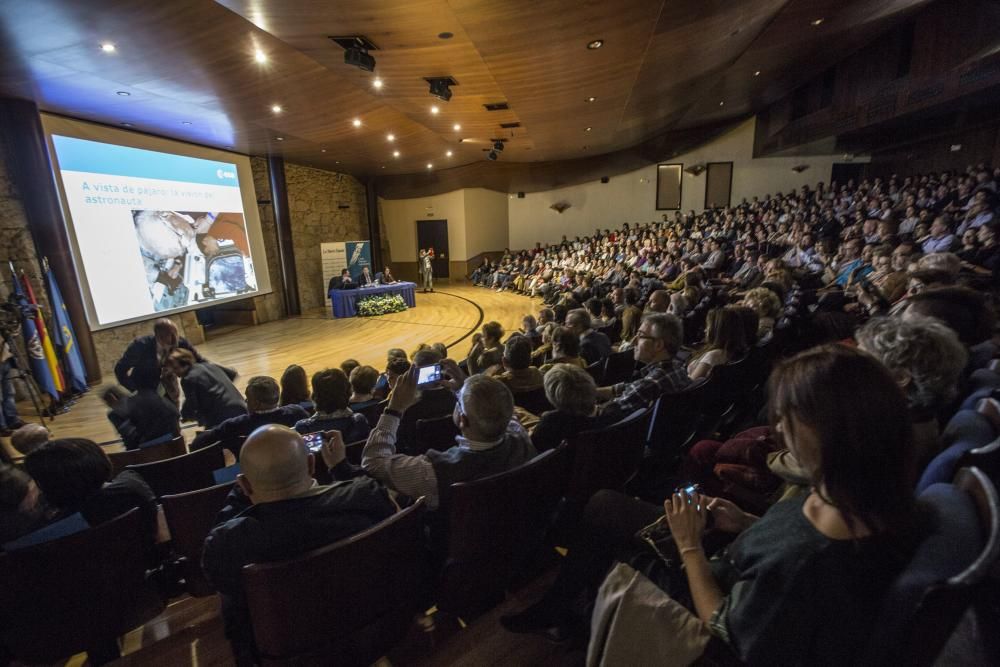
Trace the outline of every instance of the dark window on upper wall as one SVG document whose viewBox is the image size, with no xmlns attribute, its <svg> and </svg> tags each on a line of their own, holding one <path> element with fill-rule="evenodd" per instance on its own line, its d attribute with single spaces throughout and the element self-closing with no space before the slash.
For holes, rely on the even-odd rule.
<svg viewBox="0 0 1000 667">
<path fill-rule="evenodd" d="M 915 32 L 915 25 L 914 21 L 910 21 L 900 27 L 899 55 L 897 65 L 896 78 L 902 78 L 910 74 Z"/>
<path fill-rule="evenodd" d="M 808 113 L 808 88 L 805 84 L 795 89 L 791 96 L 791 106 L 790 119 L 795 120 L 804 116 Z"/>
<path fill-rule="evenodd" d="M 834 96 L 836 76 L 836 69 L 832 67 L 823 72 L 822 81 L 820 103 L 820 108 L 826 108 L 832 105 Z"/>
<path fill-rule="evenodd" d="M 715 162 L 707 164 L 705 198 L 705 209 L 711 209 L 730 206 L 733 170 L 733 162 Z"/>
<path fill-rule="evenodd" d="M 656 210 L 676 210 L 681 208 L 681 202 L 683 164 L 658 164 L 657 170 Z"/>
</svg>

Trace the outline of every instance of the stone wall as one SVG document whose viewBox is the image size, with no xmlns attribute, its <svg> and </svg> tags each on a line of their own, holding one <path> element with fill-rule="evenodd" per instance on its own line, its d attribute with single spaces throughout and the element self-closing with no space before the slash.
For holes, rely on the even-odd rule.
<svg viewBox="0 0 1000 667">
<path fill-rule="evenodd" d="M 48 301 L 42 280 L 41 267 L 30 232 L 18 187 L 8 169 L 11 159 L 8 153 L 9 148 L 0 133 L 0 214 L 0 286 L 0 297 L 5 300 L 12 286 L 8 262 L 12 261 L 18 271 L 24 270 L 29 277 L 38 301 L 47 309 Z M 63 292 L 76 286 L 61 286 Z"/>
<path fill-rule="evenodd" d="M 272 204 L 258 206 L 264 243 L 267 254 L 267 266 L 270 277 L 272 292 L 253 298 L 258 324 L 281 319 L 287 315 L 283 295 L 283 282 L 278 251 L 276 223 Z M 258 200 L 271 200 L 269 175 L 266 157 L 251 157 L 251 163 L 255 192 Z"/>
<path fill-rule="evenodd" d="M 326 291 L 322 273 L 320 245 L 325 242 L 368 240 L 365 187 L 353 176 L 286 163 L 285 168 L 300 302 L 302 311 L 325 307 Z"/>
</svg>

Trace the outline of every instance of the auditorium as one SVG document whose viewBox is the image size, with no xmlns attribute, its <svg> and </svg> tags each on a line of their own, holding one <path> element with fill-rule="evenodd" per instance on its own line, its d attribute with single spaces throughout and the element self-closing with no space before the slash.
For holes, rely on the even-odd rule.
<svg viewBox="0 0 1000 667">
<path fill-rule="evenodd" d="M 1000 665 L 1000 3 L 995 0 L 620 0 L 613 2 L 494 0 L 6 0 L 0 4 L 0 583 L 0 666 L 574 667 Z"/>
</svg>

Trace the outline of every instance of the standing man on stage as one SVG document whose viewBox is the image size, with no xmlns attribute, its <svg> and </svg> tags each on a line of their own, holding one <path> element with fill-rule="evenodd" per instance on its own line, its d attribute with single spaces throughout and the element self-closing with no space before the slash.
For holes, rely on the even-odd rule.
<svg viewBox="0 0 1000 667">
<path fill-rule="evenodd" d="M 175 405 L 179 405 L 180 391 L 178 379 L 164 364 L 172 351 L 176 349 L 185 349 L 192 353 L 198 362 L 205 361 L 188 341 L 179 335 L 176 325 L 170 319 L 162 318 L 154 322 L 153 335 L 139 336 L 130 343 L 122 357 L 116 364 L 114 370 L 118 383 L 133 392 L 143 388 L 157 390 L 162 386 L 164 393 Z"/>
<path fill-rule="evenodd" d="M 433 247 L 429 249 L 420 251 L 420 257 L 419 268 L 423 278 L 423 283 L 424 287 L 423 292 L 433 291 L 433 263 L 434 254 Z"/>
</svg>

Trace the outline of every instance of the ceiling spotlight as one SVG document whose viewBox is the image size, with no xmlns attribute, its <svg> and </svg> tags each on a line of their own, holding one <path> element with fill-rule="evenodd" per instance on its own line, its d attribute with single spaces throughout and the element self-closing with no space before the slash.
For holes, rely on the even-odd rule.
<svg viewBox="0 0 1000 667">
<path fill-rule="evenodd" d="M 381 89 L 383 86 L 383 82 L 380 78 L 376 77 L 372 82 L 372 86 L 376 89 Z"/>
<path fill-rule="evenodd" d="M 321 149 L 321 153 L 325 153 L 328 151 L 325 149 Z"/>
<path fill-rule="evenodd" d="M 282 112 L 282 108 L 280 105 L 274 104 L 276 105 L 272 105 L 271 109 L 273 113 L 277 114 Z"/>
<path fill-rule="evenodd" d="M 450 150 L 449 149 L 446 153 L 446 154 L 447 157 L 451 157 L 453 154 L 454 153 Z"/>
<path fill-rule="evenodd" d="M 381 165 L 381 169 L 385 169 L 385 165 Z"/>
<path fill-rule="evenodd" d="M 592 50 L 600 49 L 603 45 L 603 39 L 597 39 L 592 41 L 587 44 L 587 49 Z"/>
<path fill-rule="evenodd" d="M 449 86 L 455 85 L 455 81 L 450 77 L 433 77 L 424 79 L 429 83 L 429 91 L 431 95 L 441 100 L 446 102 L 451 99 L 453 94 Z"/>
<path fill-rule="evenodd" d="M 284 139 L 285 138 L 278 136 L 280 137 L 276 137 L 276 140 L 279 141 L 283 141 Z"/>
<path fill-rule="evenodd" d="M 257 63 L 263 63 L 267 62 L 268 58 L 266 54 L 262 50 L 257 49 L 254 54 L 254 58 Z"/>
<path fill-rule="evenodd" d="M 133 127 L 133 124 L 128 122 L 121 122 L 120 124 L 124 127 Z"/>
<path fill-rule="evenodd" d="M 426 167 L 427 169 L 431 169 L 433 168 L 433 164 L 431 163 L 427 163 Z"/>
<path fill-rule="evenodd" d="M 756 70 L 753 75 L 755 77 L 759 77 L 761 73 L 761 71 L 760 70 Z"/>
<path fill-rule="evenodd" d="M 592 131 L 592 127 L 586 127 L 585 130 L 585 132 L 590 132 Z"/>
<path fill-rule="evenodd" d="M 811 20 L 811 25 L 815 27 L 820 25 L 824 22 L 825 18 L 818 18 L 812 21 Z"/>
<path fill-rule="evenodd" d="M 386 136 L 387 141 L 392 142 L 396 139 L 395 138 L 394 134 L 391 133 Z"/>
<path fill-rule="evenodd" d="M 724 105 L 724 101 L 720 101 L 719 104 L 720 107 L 723 107 Z"/>
<path fill-rule="evenodd" d="M 189 121 L 182 121 L 182 125 L 189 126 L 191 126 L 193 122 Z"/>
<path fill-rule="evenodd" d="M 126 91 L 118 91 L 115 93 L 119 96 L 125 97 L 130 96 L 130 93 Z"/>
<path fill-rule="evenodd" d="M 358 118 L 356 118 L 352 120 L 352 125 L 356 128 L 361 127 L 362 123 L 362 121 Z"/>
<path fill-rule="evenodd" d="M 357 67 L 362 70 L 370 72 L 374 72 L 376 64 L 375 59 L 368 53 L 368 49 L 360 45 L 356 45 L 345 49 L 344 56 L 344 63 L 350 65 Z"/>
<path fill-rule="evenodd" d="M 494 141 L 493 147 L 495 151 L 500 152 L 504 150 L 505 146 L 503 141 L 498 139 Z"/>
<path fill-rule="evenodd" d="M 589 97 L 585 99 L 586 102 L 591 103 L 596 101 L 596 97 L 592 96 Z"/>
<path fill-rule="evenodd" d="M 461 125 L 457 123 L 453 125 L 453 130 L 456 131 L 456 132 L 461 130 Z"/>
<path fill-rule="evenodd" d="M 113 43 L 105 42 L 100 45 L 101 50 L 106 53 L 111 53 L 116 51 L 116 47 Z"/>
<path fill-rule="evenodd" d="M 498 152 L 494 151 L 491 150 L 487 155 L 487 159 L 491 161 L 496 161 L 498 158 Z"/>
<path fill-rule="evenodd" d="M 430 113 L 435 115 L 439 113 L 439 107 L 435 105 L 434 105 L 430 107 Z"/>
<path fill-rule="evenodd" d="M 396 150 L 394 151 L 393 152 L 393 157 L 395 158 L 399 158 L 400 156 L 400 151 Z"/>
</svg>

